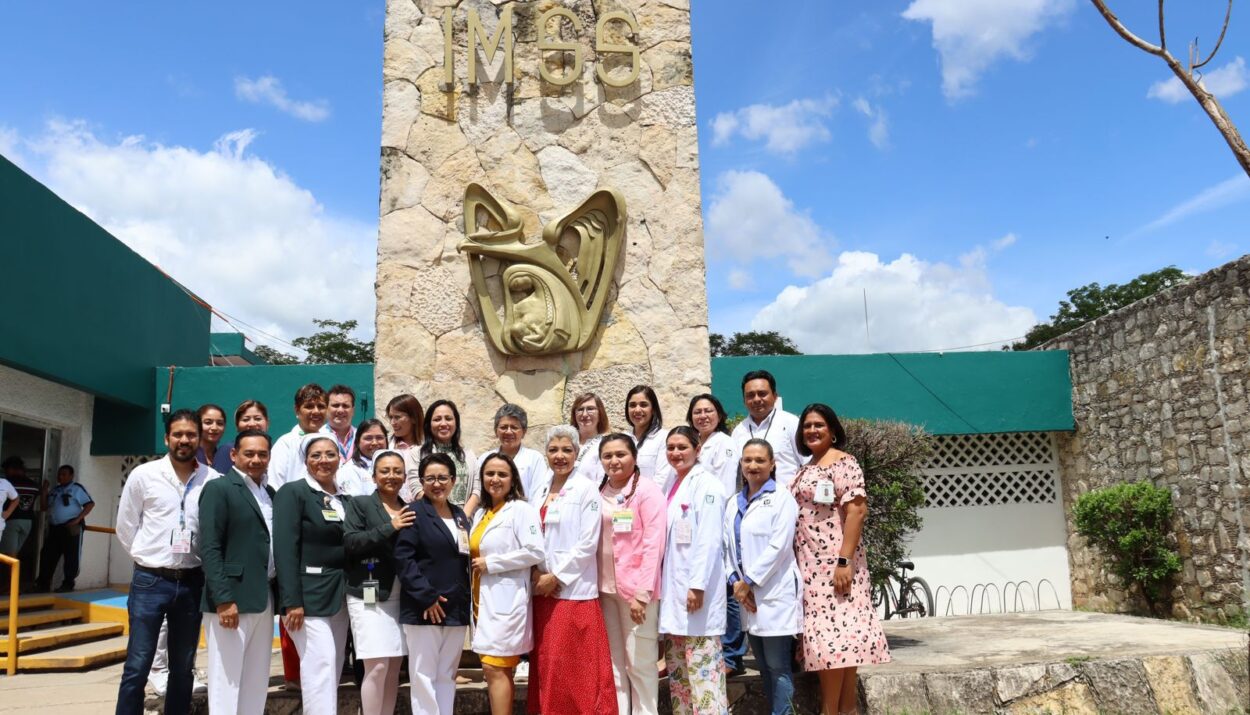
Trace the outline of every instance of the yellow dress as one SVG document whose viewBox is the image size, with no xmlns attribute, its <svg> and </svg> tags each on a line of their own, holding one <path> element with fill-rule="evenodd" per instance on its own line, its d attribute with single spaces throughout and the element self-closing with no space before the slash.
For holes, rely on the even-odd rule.
<svg viewBox="0 0 1250 715">
<path fill-rule="evenodd" d="M 483 535 L 487 527 L 502 508 L 504 504 L 499 504 L 486 513 L 471 534 L 469 539 L 470 555 L 471 559 L 475 560 L 481 556 L 480 547 Z M 520 656 L 501 656 L 481 655 L 480 660 L 484 664 L 502 668 L 515 668 L 520 661 Z M 480 573 L 474 570 L 472 577 L 473 614 L 475 619 L 477 618 L 480 586 Z"/>
</svg>

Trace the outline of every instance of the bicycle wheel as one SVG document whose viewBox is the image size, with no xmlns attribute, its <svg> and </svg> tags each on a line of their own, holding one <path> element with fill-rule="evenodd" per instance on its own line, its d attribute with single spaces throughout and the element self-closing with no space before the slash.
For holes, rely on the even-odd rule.
<svg viewBox="0 0 1250 715">
<path fill-rule="evenodd" d="M 894 597 L 887 581 L 873 585 L 871 598 L 873 606 L 883 620 L 890 620 L 894 614 L 893 608 L 894 604 Z"/>
<path fill-rule="evenodd" d="M 933 616 L 935 608 L 933 595 L 927 583 L 920 577 L 911 577 L 905 583 L 902 590 L 903 594 L 902 599 L 906 601 L 906 608 L 901 615 L 905 617 L 920 617 Z"/>
</svg>

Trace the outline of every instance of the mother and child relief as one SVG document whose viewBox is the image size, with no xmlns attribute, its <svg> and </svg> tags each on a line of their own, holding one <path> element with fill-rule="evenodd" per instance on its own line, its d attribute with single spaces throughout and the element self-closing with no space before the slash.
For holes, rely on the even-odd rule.
<svg viewBox="0 0 1250 715">
<path fill-rule="evenodd" d="M 451 715 L 464 650 L 478 655 L 492 715 L 513 713 L 515 680 L 528 678 L 525 711 L 533 715 L 658 714 L 661 680 L 666 677 L 674 714 L 727 714 L 726 677 L 742 670 L 748 646 L 760 671 L 770 713 L 792 713 L 795 670 L 816 671 L 825 714 L 856 711 L 856 667 L 890 660 L 886 641 L 873 608 L 861 532 L 867 508 L 862 471 L 843 448 L 846 436 L 832 408 L 815 402 L 796 415 L 779 408 L 775 378 L 755 370 L 741 380 L 748 417 L 729 432 L 723 405 L 711 393 L 694 396 L 680 425 L 666 424 L 653 388 L 639 384 L 611 412 L 595 393 L 573 399 L 567 423 L 548 429 L 537 450 L 526 447 L 527 413 L 515 404 L 502 404 L 492 417 L 496 442 L 478 455 L 461 441 L 462 416 L 452 400 L 438 399 L 426 407 L 408 393 L 389 400 L 385 421 L 354 419 L 355 394 L 350 387 L 305 385 L 294 396 L 297 427 L 271 439 L 267 406 L 250 399 L 237 407 L 234 444 L 220 441 L 226 410 L 213 404 L 172 413 L 166 425 L 167 456 L 135 468 L 125 484 L 117 521 L 118 536 L 135 563 L 129 604 L 130 642 L 116 712 L 143 713 L 144 685 L 158 650 L 169 664 L 165 712 L 189 712 L 200 620 L 207 623 L 209 709 L 214 713 L 263 713 L 267 699 L 274 615 L 280 617 L 286 687 L 300 691 L 305 714 L 336 713 L 346 652 L 354 650 L 364 714 L 394 713 L 405 656 L 413 713 Z"/>
</svg>

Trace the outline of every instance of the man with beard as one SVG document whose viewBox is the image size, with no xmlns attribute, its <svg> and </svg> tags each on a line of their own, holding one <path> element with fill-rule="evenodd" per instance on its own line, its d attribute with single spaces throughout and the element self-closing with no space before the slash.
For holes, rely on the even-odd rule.
<svg viewBox="0 0 1250 715">
<path fill-rule="evenodd" d="M 144 712 L 144 686 L 151 667 L 161 625 L 167 622 L 169 678 L 164 711 L 168 714 L 189 712 L 193 685 L 193 664 L 202 621 L 201 602 L 203 579 L 198 540 L 199 497 L 205 482 L 219 475 L 195 459 L 200 437 L 200 420 L 194 411 L 181 409 L 171 414 L 165 426 L 166 457 L 135 467 L 124 486 L 116 522 L 117 537 L 135 564 L 128 598 L 129 630 L 128 649 L 115 712 L 119 715 L 139 715 Z"/>
</svg>

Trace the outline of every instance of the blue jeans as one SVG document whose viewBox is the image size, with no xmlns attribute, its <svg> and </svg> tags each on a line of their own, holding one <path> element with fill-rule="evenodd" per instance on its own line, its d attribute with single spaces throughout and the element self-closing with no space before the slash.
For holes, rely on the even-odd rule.
<svg viewBox="0 0 1250 715">
<path fill-rule="evenodd" d="M 793 678 L 792 674 L 795 640 L 793 636 L 779 636 L 763 637 L 750 635 L 749 640 L 759 668 L 764 689 L 765 699 L 770 703 L 770 715 L 791 715 L 794 692 Z"/>
<path fill-rule="evenodd" d="M 202 614 L 200 610 L 203 585 L 203 573 L 197 572 L 177 581 L 135 568 L 128 598 L 129 634 L 127 655 L 120 685 L 116 710 L 116 715 L 141 715 L 144 711 L 144 689 L 153 660 L 161 623 L 168 620 L 168 654 L 169 676 L 164 708 L 166 714 L 181 714 L 189 712 L 193 685 L 193 664 L 200 633 Z"/>
<path fill-rule="evenodd" d="M 747 651 L 747 638 L 745 632 L 741 628 L 741 618 L 740 605 L 733 596 L 733 588 L 728 588 L 726 630 L 722 638 L 722 652 L 725 666 L 733 671 L 743 667 L 742 659 Z"/>
</svg>

